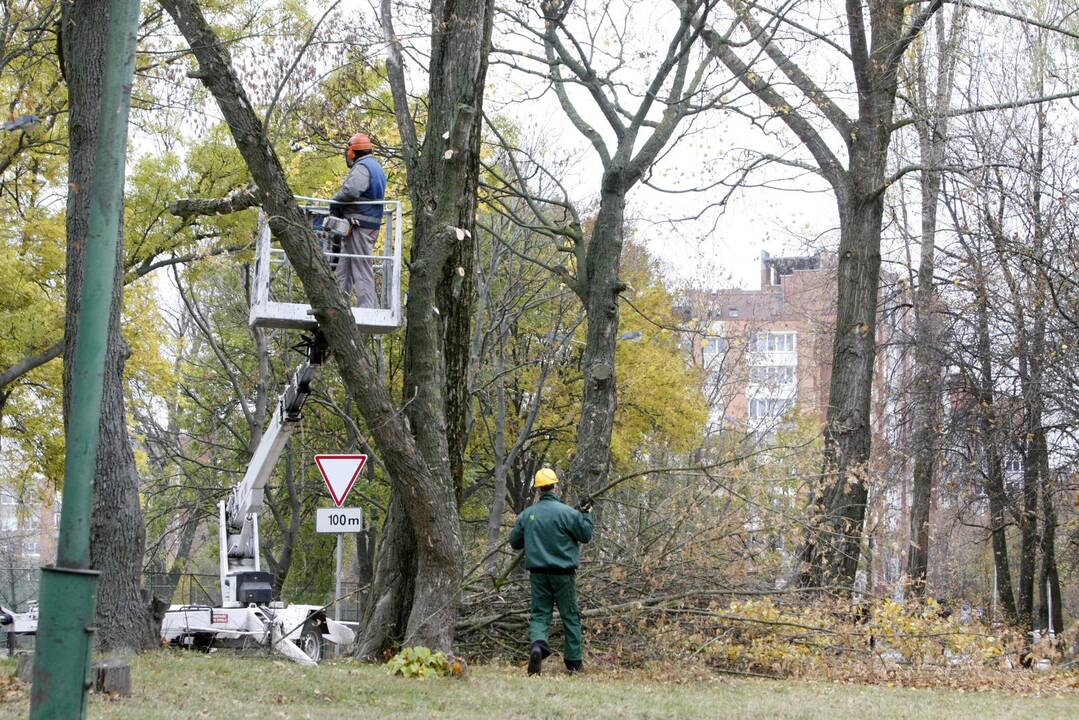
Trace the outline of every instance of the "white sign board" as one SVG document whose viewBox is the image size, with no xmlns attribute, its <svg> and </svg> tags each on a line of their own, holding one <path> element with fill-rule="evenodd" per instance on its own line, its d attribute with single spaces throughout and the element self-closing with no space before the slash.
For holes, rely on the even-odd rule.
<svg viewBox="0 0 1079 720">
<path fill-rule="evenodd" d="M 362 454 L 352 455 L 321 454 L 315 456 L 315 460 L 336 506 L 341 507 L 367 461 L 367 456 Z"/>
<path fill-rule="evenodd" d="M 350 533 L 361 532 L 363 528 L 362 508 L 356 507 L 346 508 L 318 508 L 316 515 L 316 531 L 320 533 Z"/>
</svg>

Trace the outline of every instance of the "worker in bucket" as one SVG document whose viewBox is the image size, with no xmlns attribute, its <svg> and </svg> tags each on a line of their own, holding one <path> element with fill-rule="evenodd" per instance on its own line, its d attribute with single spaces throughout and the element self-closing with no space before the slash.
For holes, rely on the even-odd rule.
<svg viewBox="0 0 1079 720">
<path fill-rule="evenodd" d="M 591 499 L 587 498 L 575 509 L 563 503 L 558 478 L 553 470 L 544 467 L 535 474 L 534 483 L 538 496 L 537 502 L 520 514 L 509 536 L 509 544 L 515 549 L 525 551 L 526 566 L 530 573 L 531 592 L 530 653 L 527 671 L 530 676 L 541 673 L 542 660 L 552 653 L 547 641 L 554 605 L 557 605 L 564 629 L 564 664 L 570 673 L 580 672 L 583 666 L 582 633 L 576 590 L 576 569 L 579 564 L 579 544 L 589 542 L 592 536 Z"/>
<path fill-rule="evenodd" d="M 372 255 L 381 225 L 384 208 L 382 204 L 361 204 L 384 200 L 387 179 L 384 171 L 373 155 L 373 145 L 367 134 L 357 133 L 349 139 L 344 154 L 349 171 L 341 189 L 330 201 L 330 211 L 332 215 L 346 219 L 351 225 L 351 230 L 334 245 L 334 251 L 346 256 L 337 258 L 336 273 L 340 285 L 347 295 L 356 295 L 358 307 L 377 307 L 373 267 L 369 259 L 348 256 Z"/>
</svg>

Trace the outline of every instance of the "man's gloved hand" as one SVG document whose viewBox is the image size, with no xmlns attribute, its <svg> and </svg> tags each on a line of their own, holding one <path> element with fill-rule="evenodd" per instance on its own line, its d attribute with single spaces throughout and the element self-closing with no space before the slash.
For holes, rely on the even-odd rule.
<svg viewBox="0 0 1079 720">
<path fill-rule="evenodd" d="M 591 511 L 593 504 L 593 499 L 590 495 L 585 495 L 580 501 L 576 509 L 583 513 L 588 513 Z"/>
</svg>

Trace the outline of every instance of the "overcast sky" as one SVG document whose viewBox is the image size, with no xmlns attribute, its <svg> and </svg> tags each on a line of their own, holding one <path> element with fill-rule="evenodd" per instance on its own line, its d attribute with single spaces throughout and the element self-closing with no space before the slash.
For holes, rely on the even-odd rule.
<svg viewBox="0 0 1079 720">
<path fill-rule="evenodd" d="M 723 189 L 694 193 L 669 193 L 639 184 L 629 195 L 627 215 L 652 253 L 669 267 L 671 281 L 706 287 L 756 287 L 759 283 L 759 259 L 762 249 L 772 254 L 803 253 L 810 243 L 835 242 L 834 233 L 827 232 L 837 225 L 834 198 L 822 180 L 806 177 L 793 184 L 797 191 L 754 188 L 736 193 L 724 212 L 709 211 L 697 220 L 670 221 L 695 216 L 725 193 Z M 556 146 L 549 152 L 574 157 L 574 172 L 565 182 L 582 206 L 597 197 L 601 168 L 594 150 L 566 118 L 553 92 L 543 93 L 542 81 L 498 63 L 496 54 L 490 70 L 486 102 L 488 114 L 500 114 L 515 120 L 525 138 L 541 138 Z M 767 136 L 740 116 L 712 111 L 693 120 L 693 134 L 683 139 L 654 167 L 653 185 L 666 189 L 708 185 L 738 167 L 745 148 L 780 153 L 782 140 Z M 636 3 L 630 17 L 630 49 L 664 51 L 674 28 L 673 3 Z M 580 90 L 571 95 L 580 114 L 602 133 L 607 126 L 594 103 Z M 525 49 L 526 42 L 506 32 L 504 23 L 496 30 L 494 46 Z M 653 58 L 640 61 L 637 79 L 643 83 L 658 61 Z M 755 182 L 791 175 L 788 169 L 777 169 L 753 175 Z M 731 80 L 725 70 L 716 72 L 716 81 Z M 777 122 L 768 128 L 786 135 Z M 621 78 L 633 83 L 633 75 Z"/>
</svg>

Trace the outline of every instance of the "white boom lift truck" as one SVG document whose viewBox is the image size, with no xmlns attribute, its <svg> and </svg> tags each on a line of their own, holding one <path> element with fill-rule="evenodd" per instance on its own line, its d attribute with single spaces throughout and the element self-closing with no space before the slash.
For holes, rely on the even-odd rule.
<svg viewBox="0 0 1079 720">
<path fill-rule="evenodd" d="M 15 635 L 31 635 L 36 634 L 38 615 L 38 607 L 36 603 L 31 603 L 26 612 L 20 613 L 0 605 L 0 635 L 6 636 L 6 642 L 0 642 L 0 652 L 5 645 L 12 651 L 15 647 Z"/>
<path fill-rule="evenodd" d="M 300 426 L 302 408 L 311 390 L 311 384 L 327 353 L 325 343 L 282 250 L 274 246 L 268 224 L 262 219 L 256 250 L 256 267 L 252 282 L 250 325 L 263 328 L 297 329 L 308 332 L 297 346 L 305 356 L 279 400 L 272 419 L 252 457 L 242 481 L 231 490 L 227 499 L 219 504 L 219 522 L 221 606 L 174 605 L 166 612 L 161 631 L 163 641 L 203 649 L 218 646 L 266 645 L 300 663 L 312 666 L 320 661 L 328 642 L 347 647 L 354 641 L 354 632 L 345 624 L 327 617 L 323 607 L 297 604 L 287 605 L 272 598 L 273 575 L 262 570 L 259 551 L 258 515 L 262 508 L 264 490 L 291 434 Z M 388 333 L 400 326 L 401 212 L 400 202 L 381 201 L 384 211 L 383 255 L 351 256 L 334 251 L 333 238 L 322 226 L 329 213 L 329 201 L 303 197 L 309 204 L 303 208 L 332 264 L 339 257 L 361 257 L 370 262 L 375 271 L 379 308 L 352 308 L 358 326 L 372 334 Z"/>
</svg>

